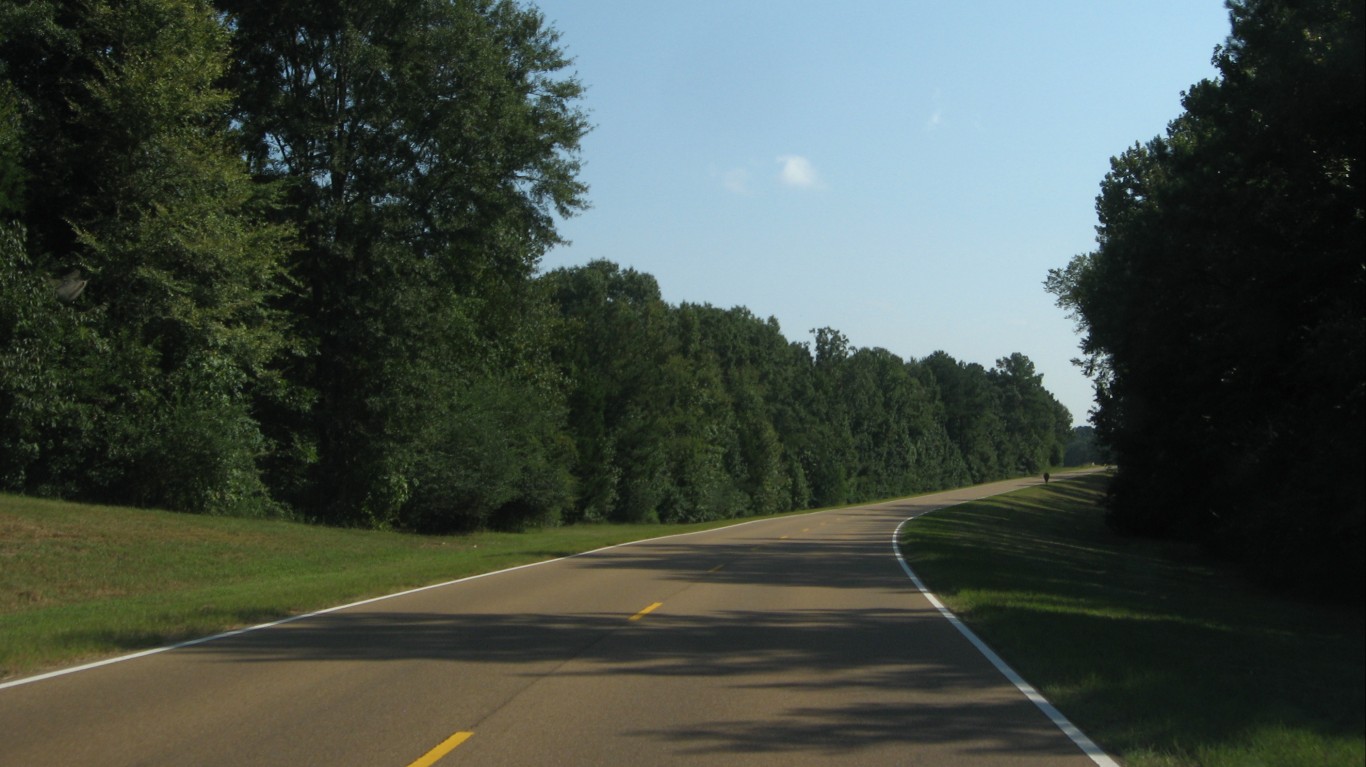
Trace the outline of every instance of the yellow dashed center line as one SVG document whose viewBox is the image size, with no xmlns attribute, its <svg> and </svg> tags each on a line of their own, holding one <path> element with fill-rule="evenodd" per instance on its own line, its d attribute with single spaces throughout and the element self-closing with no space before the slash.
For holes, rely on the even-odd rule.
<svg viewBox="0 0 1366 767">
<path fill-rule="evenodd" d="M 725 567 L 724 563 L 719 565 L 717 565 L 709 570 L 708 573 L 714 573 Z"/>
<path fill-rule="evenodd" d="M 417 760 L 411 763 L 408 767 L 430 767 L 474 734 L 472 732 L 462 731 L 454 734 L 439 745 Z"/>
<path fill-rule="evenodd" d="M 630 621 L 636 621 L 660 607 L 663 603 L 659 602 L 655 602 L 648 606 L 629 618 Z"/>
</svg>

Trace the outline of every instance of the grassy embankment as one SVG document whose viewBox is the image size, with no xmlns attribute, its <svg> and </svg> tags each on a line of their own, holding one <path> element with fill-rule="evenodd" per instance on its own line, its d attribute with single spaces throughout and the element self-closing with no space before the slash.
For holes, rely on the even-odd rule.
<svg viewBox="0 0 1366 767">
<path fill-rule="evenodd" d="M 910 564 L 933 591 L 1008 662 L 1108 752 L 1132 767 L 1323 767 L 1366 763 L 1366 723 L 1363 616 L 1359 610 L 1309 603 L 1253 588 L 1231 571 L 1207 561 L 1188 545 L 1118 538 L 1106 528 L 1098 506 L 1107 478 L 1096 476 L 1039 487 L 922 517 L 904 527 L 903 550 Z"/>
<path fill-rule="evenodd" d="M 420 536 L 397 533 L 339 529 L 284 522 L 211 517 L 69 503 L 0 495 L 0 679 L 171 643 L 410 588 L 585 551 L 622 542 L 726 524 L 719 522 L 662 529 L 659 525 L 585 525 L 515 533 L 483 533 L 461 536 Z"/>
</svg>

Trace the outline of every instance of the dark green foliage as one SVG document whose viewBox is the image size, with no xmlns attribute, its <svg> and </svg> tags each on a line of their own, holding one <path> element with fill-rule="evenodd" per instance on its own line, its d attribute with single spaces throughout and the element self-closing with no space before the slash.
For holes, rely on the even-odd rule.
<svg viewBox="0 0 1366 767">
<path fill-rule="evenodd" d="M 23 178 L 22 159 L 23 144 L 20 123 L 19 100 L 7 80 L 0 79 L 0 221 L 6 220 L 22 211 Z"/>
<path fill-rule="evenodd" d="M 939 350 L 920 363 L 931 375 L 944 406 L 944 427 L 950 440 L 959 448 L 968 475 L 973 482 L 983 482 L 1018 475 L 1040 473 L 1049 467 L 1062 464 L 1065 448 L 1071 437 L 1071 415 L 1044 387 L 1029 358 L 1017 353 L 998 360 L 991 372 L 976 363 L 961 363 Z"/>
<path fill-rule="evenodd" d="M 1363 14 L 1360 2 L 1258 0 L 1231 4 L 1233 33 L 1214 58 L 1222 77 L 1193 85 L 1167 134 L 1115 157 L 1096 203 L 1101 223 L 1097 250 L 1050 274 L 1048 286 L 1082 323 L 1087 368 L 1096 376 L 1099 405 L 1095 425 L 1119 463 L 1109 519 L 1119 529 L 1141 534 L 1192 538 L 1255 566 L 1256 573 L 1278 582 L 1360 591 L 1363 580 L 1366 451 L 1363 447 L 1363 383 L 1366 379 L 1366 273 L 1361 176 L 1365 82 Z"/>
<path fill-rule="evenodd" d="M 466 525 L 460 511 L 444 523 L 434 520 L 433 478 L 460 486 L 463 499 L 478 491 L 475 477 L 512 476 L 520 469 L 487 463 L 524 454 L 524 449 L 482 458 L 468 478 L 432 466 L 431 455 L 458 454 L 484 437 L 465 429 L 528 429 L 511 442 L 553 444 L 537 421 L 493 415 L 471 419 L 477 394 L 503 386 L 508 368 L 532 380 L 512 384 L 532 398 L 522 409 L 539 409 L 538 398 L 551 396 L 540 349 L 520 343 L 536 334 L 524 327 L 537 314 L 528 284 L 539 256 L 557 241 L 551 215 L 569 215 L 584 205 L 575 152 L 587 125 L 574 103 L 582 88 L 560 72 L 568 65 L 539 14 L 510 2 L 396 1 L 288 3 L 223 0 L 235 34 L 237 107 L 252 167 L 260 177 L 281 183 L 302 242 L 290 265 L 303 289 L 284 302 L 310 352 L 287 371 L 294 386 L 316 393 L 307 413 L 287 426 L 311 448 L 276 467 L 282 476 L 307 476 L 297 501 L 337 522 L 384 525 L 412 516 L 424 526 Z M 498 482 L 475 505 L 482 509 L 498 508 L 507 494 Z M 404 509 L 417 492 L 426 493 L 418 509 Z M 470 511 L 480 521 L 492 511 Z"/>
<path fill-rule="evenodd" d="M 555 270 L 541 279 L 561 313 L 554 357 L 569 385 L 569 428 L 578 450 L 574 470 L 579 495 L 570 520 L 695 521 L 884 498 L 964 484 L 973 480 L 960 443 L 946 427 L 945 411 L 969 413 L 975 408 L 956 388 L 945 397 L 936 383 L 935 366 L 942 364 L 986 397 L 998 440 L 974 447 L 990 465 L 979 479 L 994 479 L 1059 463 L 1070 424 L 1067 412 L 1044 390 L 1028 359 L 1014 354 L 991 374 L 979 366 L 960 366 L 942 353 L 933 361 L 907 363 L 884 349 L 854 349 L 844 335 L 830 328 L 815 330 L 814 349 L 787 341 L 774 320 L 760 320 L 743 308 L 724 310 L 702 305 L 667 306 L 652 277 L 599 260 L 583 267 Z"/>
<path fill-rule="evenodd" d="M 667 310 L 654 278 L 601 261 L 573 270 L 556 270 L 542 278 L 552 302 L 559 310 L 558 335 L 551 354 L 570 384 L 568 426 L 578 451 L 573 472 L 577 480 L 578 500 L 572 521 L 640 521 L 656 518 L 664 462 L 658 439 L 647 432 L 659 430 L 652 406 L 664 385 L 664 364 L 673 352 L 673 334 L 669 331 Z"/>
<path fill-rule="evenodd" d="M 708 305 L 681 305 L 677 311 L 694 328 L 692 357 L 703 357 L 708 368 L 718 369 L 731 414 L 724 425 L 725 465 L 748 514 L 768 514 L 793 508 L 791 461 L 784 448 L 779 418 L 779 399 L 791 403 L 789 387 L 799 372 L 792 370 L 792 348 L 773 319 L 762 321 L 743 308 L 723 310 Z"/>
<path fill-rule="evenodd" d="M 1065 447 L 1063 465 L 1070 467 L 1094 464 L 1110 464 L 1113 460 L 1110 451 L 1098 441 L 1096 430 L 1091 426 L 1077 426 L 1072 431 L 1071 439 Z"/>
<path fill-rule="evenodd" d="M 73 441 L 79 441 L 86 430 L 79 427 L 90 417 L 72 396 L 74 382 L 63 373 L 63 365 L 84 360 L 90 352 L 79 315 L 56 305 L 48 279 L 34 270 L 24 248 L 22 227 L 0 224 L 0 486 L 11 489 L 26 489 L 51 493 L 65 488 L 49 486 L 47 477 L 63 473 L 60 468 L 71 457 L 52 453 L 49 434 L 61 425 Z"/>
<path fill-rule="evenodd" d="M 557 523 L 573 501 L 568 466 L 571 445 L 560 435 L 561 417 L 556 406 L 516 380 L 491 380 L 480 381 L 428 414 L 430 425 L 414 447 L 411 466 L 404 474 L 412 479 L 400 523 L 405 527 L 426 532 L 464 531 L 482 529 L 514 530 Z"/>
<path fill-rule="evenodd" d="M 27 368 L 47 381 L 45 388 L 22 395 L 28 412 L 25 446 L 36 468 L 9 476 L 13 488 L 207 512 L 260 513 L 271 505 L 254 466 L 263 444 L 249 405 L 250 393 L 283 342 L 280 327 L 267 305 L 275 287 L 286 231 L 258 220 L 258 192 L 228 144 L 227 94 L 214 85 L 226 65 L 226 36 L 207 4 L 174 0 L 142 0 L 115 4 L 92 2 L 67 7 L 38 1 L 5 8 L 6 36 L 0 43 L 0 58 L 22 104 L 23 224 L 28 235 L 25 258 L 11 257 L 12 288 L 24 294 L 8 344 L 28 342 Z M 83 293 L 70 302 L 32 292 L 43 276 L 57 278 L 77 267 L 89 281 Z M 22 389 L 22 376 L 3 388 Z"/>
<path fill-rule="evenodd" d="M 1071 414 L 1042 387 L 1042 376 L 1036 373 L 1033 363 L 1022 354 L 1016 353 L 997 361 L 996 368 L 988 374 L 998 393 L 1004 425 L 1003 437 L 996 451 L 1008 474 L 1035 474 L 1063 462 L 1064 449 L 1071 437 Z"/>
<path fill-rule="evenodd" d="M 944 426 L 951 440 L 958 446 L 972 482 L 983 482 L 1007 475 L 996 447 L 1003 439 L 1004 424 L 1001 419 L 999 395 L 984 367 L 975 363 L 960 363 L 944 352 L 938 350 L 920 363 L 930 374 L 944 404 Z"/>
</svg>

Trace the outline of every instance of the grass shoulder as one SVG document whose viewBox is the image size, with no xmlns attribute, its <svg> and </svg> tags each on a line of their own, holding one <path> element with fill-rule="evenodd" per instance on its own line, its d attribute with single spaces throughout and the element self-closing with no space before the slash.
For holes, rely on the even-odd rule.
<svg viewBox="0 0 1366 767">
<path fill-rule="evenodd" d="M 564 556 L 630 541 L 732 524 L 738 520 L 682 525 L 577 525 L 515 533 L 490 532 L 445 536 L 334 528 L 282 521 L 203 516 L 0 495 L 0 680 L 194 638 L 394 592 Z"/>
<path fill-rule="evenodd" d="M 921 517 L 903 528 L 903 550 L 909 563 L 933 591 L 1004 658 L 1105 749 L 1133 767 L 1306 766 L 1361 765 L 1366 757 L 1366 663 L 1362 612 L 1348 608 L 1303 602 L 1258 590 L 1190 546 L 1120 537 L 1106 528 L 1099 505 L 1108 477 L 1098 474 L 1040 486 Z"/>
</svg>

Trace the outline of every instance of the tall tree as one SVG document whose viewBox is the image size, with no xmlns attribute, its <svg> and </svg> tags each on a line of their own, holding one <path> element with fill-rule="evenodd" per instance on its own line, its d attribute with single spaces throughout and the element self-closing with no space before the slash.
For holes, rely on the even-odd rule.
<svg viewBox="0 0 1366 767">
<path fill-rule="evenodd" d="M 306 435 L 304 456 L 309 470 L 304 501 L 335 521 L 386 524 L 401 520 L 407 502 L 459 477 L 443 471 L 444 480 L 418 468 L 432 448 L 482 422 L 465 418 L 474 389 L 523 388 L 525 406 L 545 413 L 546 367 L 527 322 L 540 315 L 528 286 L 538 258 L 558 240 L 552 217 L 583 209 L 585 186 L 576 179 L 578 144 L 588 125 L 575 103 L 583 89 L 563 71 L 569 64 L 539 12 L 506 0 L 358 0 L 283 4 L 261 0 L 220 0 L 234 34 L 237 64 L 232 82 L 239 95 L 237 111 L 255 173 L 284 184 L 290 213 L 304 240 L 290 267 L 304 289 L 287 303 L 310 347 L 290 370 L 291 379 L 317 396 L 306 417 L 282 424 L 283 431 Z M 502 425 L 516 430 L 519 419 L 509 416 Z M 527 435 L 528 448 L 545 440 Z"/>
<path fill-rule="evenodd" d="M 50 391 L 67 400 L 34 436 L 25 487 L 197 511 L 251 513 L 269 505 L 256 465 L 264 444 L 251 408 L 252 391 L 269 377 L 268 364 L 285 340 L 277 318 L 265 307 L 276 288 L 287 230 L 261 221 L 261 200 L 229 138 L 228 95 L 215 84 L 227 67 L 227 37 L 211 7 L 195 0 L 59 3 L 39 1 L 8 4 L 1 19 L 0 60 L 24 107 L 22 224 L 28 235 L 26 266 L 41 275 L 89 279 L 83 293 L 61 291 L 15 332 L 43 326 L 52 332 L 36 354 L 65 356 L 34 362 L 55 377 Z M 80 319 L 56 321 L 42 315 L 71 310 L 62 301 L 84 308 Z"/>
<path fill-rule="evenodd" d="M 795 462 L 785 449 L 776 421 L 780 412 L 799 404 L 791 400 L 790 384 L 794 373 L 789 364 L 789 343 L 783 336 L 775 319 L 761 320 L 742 307 L 725 310 L 706 305 L 682 305 L 679 312 L 691 315 L 697 324 L 700 342 L 720 369 L 727 396 L 733 410 L 733 441 L 727 445 L 726 463 L 749 512 L 759 514 L 773 513 L 794 507 L 793 491 Z M 795 502 L 799 509 L 805 502 Z"/>
<path fill-rule="evenodd" d="M 640 521 L 656 517 L 664 480 L 663 438 L 660 413 L 666 362 L 677 353 L 677 342 L 668 309 L 661 296 L 657 282 L 650 276 L 600 260 L 578 268 L 553 270 L 542 278 L 561 317 L 552 353 L 568 385 L 569 430 L 577 449 L 574 469 L 578 498 L 573 519 L 587 521 Z"/>
<path fill-rule="evenodd" d="M 1002 416 L 1004 423 L 1003 440 L 998 449 L 1005 467 L 1011 474 L 1036 473 L 1063 462 L 1065 446 L 1071 438 L 1071 414 L 1042 386 L 1042 375 L 1037 373 L 1032 361 L 1022 354 L 1016 353 L 997 361 L 995 369 L 988 375 L 998 390 Z"/>
<path fill-rule="evenodd" d="M 1002 419 L 1000 393 L 993 385 L 987 370 L 980 364 L 959 362 L 943 351 L 938 351 L 920 361 L 932 376 L 944 409 L 944 425 L 949 437 L 958 448 L 972 482 L 982 482 L 1010 476 L 1011 472 L 1002 463 L 1004 457 L 998 453 L 998 446 L 1004 442 L 1005 425 Z"/>
<path fill-rule="evenodd" d="M 1366 271 L 1361 174 L 1366 86 L 1362 5 L 1352 0 L 1249 0 L 1231 3 L 1232 34 L 1213 58 L 1221 78 L 1196 84 L 1183 96 L 1184 111 L 1162 136 L 1115 157 L 1096 204 L 1101 223 L 1096 250 L 1051 273 L 1047 284 L 1082 325 L 1085 364 L 1097 379 L 1099 437 L 1115 450 L 1119 468 L 1110 519 L 1115 526 L 1132 532 L 1190 537 L 1257 565 L 1257 572 L 1279 580 L 1360 591 L 1366 498 L 1363 399 L 1366 377 Z"/>
</svg>

